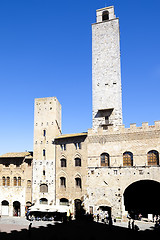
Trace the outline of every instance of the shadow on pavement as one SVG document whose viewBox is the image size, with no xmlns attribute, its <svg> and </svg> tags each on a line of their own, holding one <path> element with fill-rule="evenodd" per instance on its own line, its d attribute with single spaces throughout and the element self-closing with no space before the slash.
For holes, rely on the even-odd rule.
<svg viewBox="0 0 160 240">
<path fill-rule="evenodd" d="M 131 238 L 136 238 L 140 237 L 142 239 L 145 237 L 156 237 L 160 235 L 160 231 L 147 230 L 145 231 L 134 231 L 126 228 L 115 226 L 110 227 L 107 225 L 99 223 L 94 222 L 78 221 L 70 221 L 72 222 L 60 223 L 54 225 L 50 225 L 50 223 L 47 227 L 31 228 L 31 230 L 22 229 L 21 231 L 12 231 L 11 233 L 7 233 L 1 232 L 0 235 L 0 240 L 20 240 L 18 239 L 25 240 L 32 240 L 32 239 L 36 240 L 40 240 L 44 239 L 49 240 L 65 240 L 78 239 L 97 240 L 111 238 L 119 239 L 122 237 L 128 238 L 133 237 Z"/>
</svg>

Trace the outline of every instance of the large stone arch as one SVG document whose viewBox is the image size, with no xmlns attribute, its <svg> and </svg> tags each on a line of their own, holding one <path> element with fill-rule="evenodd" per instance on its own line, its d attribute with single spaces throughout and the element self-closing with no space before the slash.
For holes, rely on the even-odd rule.
<svg viewBox="0 0 160 240">
<path fill-rule="evenodd" d="M 137 215 L 141 214 L 145 217 L 147 217 L 149 213 L 150 214 L 160 214 L 159 204 L 160 194 L 160 182 L 155 180 L 149 179 L 142 179 L 131 183 L 131 184 L 126 187 L 123 194 L 124 204 L 125 211 L 128 212 L 134 217 Z"/>
</svg>

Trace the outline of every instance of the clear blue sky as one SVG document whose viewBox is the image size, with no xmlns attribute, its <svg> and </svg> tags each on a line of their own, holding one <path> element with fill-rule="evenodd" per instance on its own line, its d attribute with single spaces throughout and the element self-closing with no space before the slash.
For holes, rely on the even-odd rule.
<svg viewBox="0 0 160 240">
<path fill-rule="evenodd" d="M 0 119 L 0 155 L 7 152 L 33 150 L 33 140 L 34 98 L 56 96 L 62 105 L 62 129 L 63 133 L 70 133 L 87 131 L 92 125 L 92 112 L 91 79 L 92 75 L 91 54 L 91 46 L 92 42 L 91 35 L 91 24 L 95 22 L 96 9 L 107 6 L 114 5 L 116 16 L 120 18 L 121 48 L 122 82 L 123 106 L 123 123 L 128 127 L 130 123 L 136 123 L 139 127 L 143 121 L 148 121 L 151 125 L 156 120 L 160 120 L 160 11 L 160 0 L 83 0 L 79 1 L 67 0 L 56 1 L 54 0 L 1 0 L 0 5 Z"/>
</svg>

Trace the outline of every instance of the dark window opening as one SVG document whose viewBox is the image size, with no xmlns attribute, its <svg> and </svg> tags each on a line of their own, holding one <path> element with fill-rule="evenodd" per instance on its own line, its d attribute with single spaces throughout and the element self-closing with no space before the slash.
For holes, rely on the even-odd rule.
<svg viewBox="0 0 160 240">
<path fill-rule="evenodd" d="M 75 183 L 77 188 L 81 188 L 82 187 L 81 184 L 81 178 L 75 178 Z"/>
<path fill-rule="evenodd" d="M 64 159 L 59 160 L 61 161 L 61 167 L 67 167 L 67 163 L 66 159 L 62 158 Z"/>
<path fill-rule="evenodd" d="M 81 159 L 79 158 L 75 158 L 75 166 L 79 166 L 80 168 L 81 164 Z"/>
<path fill-rule="evenodd" d="M 60 180 L 60 186 L 66 188 L 66 178 L 65 177 L 61 177 Z"/>
<path fill-rule="evenodd" d="M 108 11 L 104 11 L 102 15 L 102 21 L 109 20 L 109 12 Z"/>
</svg>

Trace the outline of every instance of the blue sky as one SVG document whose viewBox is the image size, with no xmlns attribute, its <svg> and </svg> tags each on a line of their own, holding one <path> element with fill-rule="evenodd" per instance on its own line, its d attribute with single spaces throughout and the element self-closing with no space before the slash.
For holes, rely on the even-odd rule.
<svg viewBox="0 0 160 240">
<path fill-rule="evenodd" d="M 91 60 L 92 56 L 91 47 L 92 43 L 91 34 L 91 24 L 95 22 L 96 16 L 96 9 L 111 5 L 115 5 L 115 13 L 120 19 L 121 53 L 122 81 L 123 107 L 123 122 L 128 128 L 130 123 L 136 123 L 139 127 L 143 121 L 148 121 L 151 125 L 156 120 L 160 120 L 160 107 L 159 109 L 160 98 L 160 16 L 159 18 L 160 0 L 154 0 L 83 0 L 79 1 L 67 0 L 56 1 L 52 0 L 0 0 L 0 91 L 0 154 L 19 151 L 33 150 L 33 131 L 34 109 L 34 98 L 56 96 L 62 105 L 62 129 L 63 133 L 70 133 L 87 131 L 92 125 L 92 99 L 91 92 L 92 70 Z"/>
</svg>

